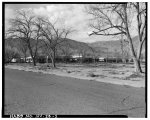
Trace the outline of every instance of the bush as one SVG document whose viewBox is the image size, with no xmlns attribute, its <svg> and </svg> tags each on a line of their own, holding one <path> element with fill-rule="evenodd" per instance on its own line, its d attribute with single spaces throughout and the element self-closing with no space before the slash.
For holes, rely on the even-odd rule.
<svg viewBox="0 0 150 120">
<path fill-rule="evenodd" d="M 86 76 L 93 77 L 98 77 L 100 75 L 95 75 L 94 73 L 90 73 Z"/>
<path fill-rule="evenodd" d="M 5 63 L 10 63 L 13 58 L 19 58 L 20 57 L 19 50 L 18 52 L 17 48 L 13 47 L 7 45 L 6 47 L 5 45 Z"/>
</svg>

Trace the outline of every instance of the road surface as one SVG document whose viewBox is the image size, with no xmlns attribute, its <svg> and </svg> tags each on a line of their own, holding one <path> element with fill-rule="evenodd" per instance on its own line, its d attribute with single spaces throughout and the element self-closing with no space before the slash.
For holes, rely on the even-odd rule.
<svg viewBox="0 0 150 120">
<path fill-rule="evenodd" d="M 116 85 L 105 83 L 95 81 L 81 80 L 75 78 L 63 77 L 58 76 L 39 73 L 21 71 L 17 70 L 9 69 L 5 68 L 5 114 L 57 114 L 62 115 L 60 114 L 73 115 L 127 115 L 130 117 L 145 117 L 145 88 L 137 88 L 126 86 Z"/>
</svg>

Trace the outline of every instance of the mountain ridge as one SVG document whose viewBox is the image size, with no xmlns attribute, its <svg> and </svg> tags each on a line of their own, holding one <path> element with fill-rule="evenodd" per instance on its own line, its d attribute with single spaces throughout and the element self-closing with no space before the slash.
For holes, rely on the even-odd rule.
<svg viewBox="0 0 150 120">
<path fill-rule="evenodd" d="M 68 52 L 67 54 L 71 53 L 72 52 L 73 54 L 80 53 L 85 54 L 89 54 L 91 57 L 93 53 L 92 49 L 94 49 L 94 52 L 96 56 L 106 57 L 107 55 L 112 56 L 117 53 L 121 54 L 121 43 L 120 41 L 122 40 L 118 40 L 102 41 L 98 41 L 91 43 L 87 43 L 74 40 L 70 39 L 67 38 L 67 39 L 62 42 L 60 46 L 61 46 L 61 49 L 59 54 L 64 54 L 61 50 L 65 50 L 63 51 Z M 134 48 L 137 48 L 138 42 L 138 36 L 134 37 L 133 40 Z M 10 40 L 12 41 L 13 41 L 15 45 L 14 46 L 18 47 L 17 45 L 17 41 L 19 40 L 15 39 L 17 40 Z M 143 49 L 145 48 L 145 45 L 142 46 L 144 46 Z M 7 43 L 6 41 L 5 45 Z M 9 40 L 5 40 L 8 41 L 9 41 Z M 33 42 L 34 44 L 34 41 Z M 67 45 L 69 46 L 66 46 Z"/>
</svg>

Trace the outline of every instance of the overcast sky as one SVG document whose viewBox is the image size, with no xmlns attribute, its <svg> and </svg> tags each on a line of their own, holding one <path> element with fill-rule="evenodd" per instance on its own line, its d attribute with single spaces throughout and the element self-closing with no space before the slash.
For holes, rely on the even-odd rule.
<svg viewBox="0 0 150 120">
<path fill-rule="evenodd" d="M 31 8 L 35 14 L 48 16 L 52 18 L 51 19 L 59 18 L 64 20 L 65 21 L 64 24 L 72 27 L 77 31 L 73 33 L 69 36 L 68 37 L 74 40 L 80 41 L 83 42 L 93 42 L 97 41 L 110 40 L 115 39 L 113 38 L 111 39 L 110 37 L 98 36 L 88 36 L 88 32 L 92 30 L 93 29 L 88 26 L 89 20 L 91 17 L 85 11 L 85 5 L 83 4 L 7 4 L 5 7 L 5 20 L 6 24 L 5 25 L 7 29 L 8 25 L 8 19 L 14 17 L 15 11 L 21 9 L 27 9 Z"/>
</svg>

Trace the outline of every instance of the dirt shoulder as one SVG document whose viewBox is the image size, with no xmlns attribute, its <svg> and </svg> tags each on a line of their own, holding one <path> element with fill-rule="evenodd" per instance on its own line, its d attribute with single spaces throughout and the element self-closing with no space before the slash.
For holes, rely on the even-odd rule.
<svg viewBox="0 0 150 120">
<path fill-rule="evenodd" d="M 27 71 L 38 72 L 45 74 L 54 74 L 60 76 L 65 76 L 69 77 L 78 78 L 84 80 L 91 80 L 108 83 L 122 85 L 136 87 L 145 87 L 145 75 L 138 75 L 134 73 L 134 69 L 133 65 L 129 64 L 97 64 L 96 66 L 88 64 L 88 65 L 67 64 L 58 64 L 56 69 L 53 69 L 49 66 L 51 65 L 43 64 L 39 64 L 35 67 L 31 66 L 33 65 L 25 64 L 10 64 L 4 67 L 6 68 L 15 69 Z M 143 68 L 144 70 L 144 66 L 142 66 Z"/>
</svg>

